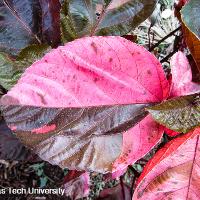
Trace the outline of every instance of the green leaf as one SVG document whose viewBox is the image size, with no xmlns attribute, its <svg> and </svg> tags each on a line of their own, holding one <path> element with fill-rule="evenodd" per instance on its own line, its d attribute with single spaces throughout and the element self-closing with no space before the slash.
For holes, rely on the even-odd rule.
<svg viewBox="0 0 200 200">
<path fill-rule="evenodd" d="M 16 59 L 15 63 L 18 67 L 22 68 L 30 66 L 33 62 L 43 57 L 47 52 L 51 50 L 51 47 L 49 45 L 45 44 L 37 45 L 33 44 L 25 48 L 21 51 Z"/>
<path fill-rule="evenodd" d="M 76 32 L 78 37 L 81 37 L 87 35 L 123 35 L 127 33 L 132 29 L 133 29 L 137 26 L 148 17 L 151 15 L 155 7 L 157 0 L 109 0 L 103 1 L 91 0 L 87 1 L 83 0 L 70 0 L 68 7 L 68 19 L 66 20 L 62 19 L 62 24 L 64 20 L 66 24 L 66 29 L 70 28 L 72 24 Z M 65 36 L 68 34 L 64 34 Z M 61 32 L 65 33 L 64 31 Z"/>
<path fill-rule="evenodd" d="M 6 89 L 8 90 L 9 89 L 13 86 L 20 77 L 23 71 L 17 68 L 15 65 L 14 61 L 7 55 L 3 53 L 0 53 L 0 85 L 1 85 Z"/>
<path fill-rule="evenodd" d="M 46 186 L 48 181 L 48 179 L 45 175 L 45 177 L 40 177 L 40 188 L 42 188 Z"/>
<path fill-rule="evenodd" d="M 182 16 L 182 19 L 185 24 L 190 30 L 192 32 L 200 39 L 200 4 L 199 0 L 191 0 L 182 8 L 181 12 Z"/>
<path fill-rule="evenodd" d="M 195 128 L 196 127 L 200 126 L 200 93 L 197 93 L 197 94 L 180 97 L 172 99 L 169 100 L 157 105 L 150 107 L 146 108 L 151 114 L 156 121 L 161 124 L 172 130 L 176 131 L 177 132 L 181 132 L 185 133 Z"/>
<path fill-rule="evenodd" d="M 67 42 L 72 41 L 77 38 L 76 32 L 73 26 L 71 17 L 70 16 L 68 12 L 69 8 L 68 7 L 68 1 L 64 1 L 61 9 L 60 16 L 60 23 L 61 35 L 61 39 L 63 44 Z"/>
<path fill-rule="evenodd" d="M 18 57 L 14 60 L 6 54 L 0 52 L 0 85 L 4 88 L 8 90 L 15 85 L 18 80 L 21 76 L 25 69 L 29 66 L 35 61 L 41 58 L 45 53 L 51 49 L 48 45 L 43 45 L 31 45 L 25 48 L 20 52 Z"/>
</svg>

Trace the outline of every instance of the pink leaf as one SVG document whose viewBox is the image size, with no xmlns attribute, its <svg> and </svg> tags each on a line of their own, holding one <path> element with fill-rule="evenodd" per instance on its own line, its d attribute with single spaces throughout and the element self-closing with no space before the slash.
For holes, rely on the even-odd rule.
<svg viewBox="0 0 200 200">
<path fill-rule="evenodd" d="M 150 115 L 144 119 L 137 125 L 125 133 L 124 132 L 123 139 L 123 147 L 122 152 L 119 158 L 115 161 L 114 165 L 114 169 L 118 171 L 118 173 L 113 177 L 118 177 L 124 173 L 123 169 L 127 167 L 128 165 L 132 164 L 147 154 L 160 140 L 164 131 L 164 128 L 154 121 Z M 121 174 L 120 172 L 121 169 Z"/>
<path fill-rule="evenodd" d="M 200 155 L 200 129 L 198 128 L 193 131 L 179 138 L 175 139 L 170 142 L 156 153 L 154 157 L 148 163 L 143 171 L 141 176 L 138 181 L 138 185 L 134 194 L 133 200 L 144 200 L 149 199 L 153 200 L 162 199 L 189 199 L 198 200 L 200 195 L 200 191 L 199 189 L 200 185 L 199 181 L 200 177 L 200 173 L 199 169 L 200 161 L 199 157 Z"/>
<path fill-rule="evenodd" d="M 14 98 L 21 105 L 26 105 L 52 107 L 77 107 L 107 105 L 140 103 L 159 102 L 166 98 L 168 94 L 168 83 L 163 72 L 162 66 L 156 58 L 145 49 L 123 38 L 115 36 L 110 36 L 106 37 L 88 37 L 76 40 L 58 48 L 45 55 L 41 60 L 36 62 L 26 70 L 23 76 L 13 88 L 2 99 L 3 103 L 9 96 Z M 7 102 L 8 104 L 13 102 Z"/>
<path fill-rule="evenodd" d="M 192 94 L 200 91 L 200 85 L 192 82 L 192 73 L 191 68 L 185 54 L 180 51 L 173 55 L 173 56 L 171 60 L 171 66 L 172 80 L 170 97 L 182 96 Z"/>
<path fill-rule="evenodd" d="M 146 118 L 134 128 L 130 129 L 137 122 L 134 118 L 142 119 L 145 115 L 144 109 L 149 103 L 160 102 L 168 97 L 169 93 L 169 85 L 164 73 L 161 65 L 157 59 L 145 49 L 121 37 L 107 36 L 109 37 L 88 37 L 76 40 L 54 50 L 47 54 L 41 59 L 28 68 L 15 86 L 5 95 L 1 98 L 1 103 L 5 106 L 3 110 L 4 116 L 9 125 L 16 128 L 14 131 L 21 139 L 24 143 L 32 148 L 44 159 L 58 165 L 72 169 L 96 171 L 104 173 L 123 169 L 129 164 L 140 158 L 148 152 L 160 139 L 162 132 L 159 125 L 153 122 L 149 116 Z M 119 163 L 120 167 L 115 164 L 114 169 L 112 163 Z M 125 161 L 120 161 L 125 155 Z M 115 162 L 121 153 L 122 156 Z M 124 141 L 122 147 L 122 136 Z M 130 158 L 126 156 L 127 152 Z"/>
</svg>

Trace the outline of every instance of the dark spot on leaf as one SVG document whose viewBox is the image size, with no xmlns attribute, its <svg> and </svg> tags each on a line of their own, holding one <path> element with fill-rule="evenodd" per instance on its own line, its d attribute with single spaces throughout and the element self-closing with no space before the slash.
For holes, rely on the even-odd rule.
<svg viewBox="0 0 200 200">
<path fill-rule="evenodd" d="M 152 75 L 151 71 L 149 70 L 147 70 L 147 74 Z"/>
<path fill-rule="evenodd" d="M 99 80 L 96 76 L 94 79 L 94 82 L 97 82 Z"/>
<path fill-rule="evenodd" d="M 137 197 L 138 199 L 142 197 L 144 193 L 144 190 L 143 190 L 139 192 L 138 193 Z"/>
<path fill-rule="evenodd" d="M 45 106 L 46 102 L 43 95 L 39 93 L 37 93 L 40 98 L 42 103 L 43 103 Z"/>
<path fill-rule="evenodd" d="M 98 50 L 96 45 L 93 41 L 91 44 L 91 46 L 97 55 Z"/>
</svg>

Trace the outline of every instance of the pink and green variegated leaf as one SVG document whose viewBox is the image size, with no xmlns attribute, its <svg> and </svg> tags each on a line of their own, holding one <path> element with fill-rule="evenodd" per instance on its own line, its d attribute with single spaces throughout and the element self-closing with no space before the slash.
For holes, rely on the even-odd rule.
<svg viewBox="0 0 200 200">
<path fill-rule="evenodd" d="M 153 122 L 147 117 L 134 129 L 131 128 L 147 115 L 145 108 L 146 107 L 167 98 L 169 91 L 169 85 L 166 79 L 161 65 L 155 57 L 143 48 L 121 37 L 107 36 L 109 37 L 88 37 L 76 40 L 56 49 L 53 50 L 27 69 L 18 82 L 8 93 L 1 98 L 2 110 L 7 123 L 20 139 L 28 146 L 36 152 L 41 158 L 64 168 L 103 172 L 101 173 L 113 172 L 117 170 L 113 163 L 122 155 L 128 151 L 132 153 L 132 159 L 120 164 L 125 165 L 140 158 L 148 152 L 159 140 L 161 136 L 160 128 L 155 125 L 151 128 Z M 133 139 L 127 148 L 125 146 L 129 138 Z M 134 146 L 134 140 L 138 148 L 133 150 Z M 144 142 L 142 138 L 147 138 Z"/>
<path fill-rule="evenodd" d="M 200 181 L 199 183 L 200 176 L 200 172 L 199 168 L 200 162 L 200 139 L 200 129 L 198 128 L 193 131 L 179 138 L 172 140 L 156 153 L 146 166 L 138 181 L 138 184 L 133 197 L 133 200 L 144 200 L 149 199 L 153 200 L 162 199 L 187 199 L 198 200 L 200 195 Z"/>
</svg>

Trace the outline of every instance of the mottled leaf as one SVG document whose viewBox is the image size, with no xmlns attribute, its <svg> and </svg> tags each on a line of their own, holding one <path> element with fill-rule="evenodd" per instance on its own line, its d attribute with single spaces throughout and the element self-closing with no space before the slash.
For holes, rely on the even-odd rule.
<svg viewBox="0 0 200 200">
<path fill-rule="evenodd" d="M 181 12 L 182 16 L 182 19 L 185 24 L 190 30 L 193 33 L 200 39 L 200 7 L 199 0 L 191 0 L 182 8 Z"/>
<path fill-rule="evenodd" d="M 132 105 L 125 105 L 107 106 L 76 108 L 42 108 L 22 106 L 6 106 L 2 108 L 3 114 L 7 123 L 25 145 L 34 150 L 41 158 L 50 162 L 53 164 L 57 164 L 63 168 L 77 169 L 80 170 L 97 171 L 103 173 L 112 171 L 112 164 L 119 155 L 121 151 L 122 143 L 122 133 L 139 121 L 147 114 L 144 110 L 145 104 L 134 104 Z"/>
<path fill-rule="evenodd" d="M 179 51 L 173 55 L 171 60 L 170 63 L 172 77 L 171 81 L 170 98 L 174 97 L 187 95 L 192 94 L 198 92 L 200 92 L 200 85 L 196 83 L 192 82 L 192 73 L 190 65 L 184 53 L 183 53 Z M 179 133 L 166 128 L 165 131 L 169 136 L 175 136 L 179 134 Z"/>
<path fill-rule="evenodd" d="M 198 200 L 200 195 L 200 183 L 199 181 L 200 177 L 200 173 L 199 169 L 200 161 L 199 157 L 200 153 L 200 129 L 198 128 L 192 132 L 185 135 L 179 138 L 173 140 L 168 143 L 154 155 L 154 157 L 148 162 L 141 175 L 138 181 L 138 185 L 133 196 L 133 200 L 145 200 L 149 199 L 153 200 L 162 199 L 181 199 L 179 200 L 185 199 Z"/>
<path fill-rule="evenodd" d="M 135 161 L 145 154 L 157 143 L 161 136 L 161 132 L 157 132 L 159 125 L 153 125 L 157 128 L 151 128 L 152 122 L 150 116 L 139 125 L 137 129 L 131 129 L 135 124 L 145 116 L 144 107 L 167 98 L 169 91 L 169 86 L 161 65 L 155 57 L 143 48 L 123 38 L 119 37 L 110 36 L 108 37 L 89 37 L 76 40 L 68 43 L 64 46 L 53 50 L 27 69 L 16 85 L 5 95 L 1 99 L 2 108 L 7 122 L 12 129 L 23 142 L 39 154 L 41 158 L 65 168 L 96 171 L 104 173 L 117 171 L 113 166 L 114 162 L 123 152 L 123 143 L 122 138 L 125 142 L 129 140 L 124 138 L 130 135 L 132 140 L 126 150 L 132 152 Z M 129 162 L 124 161 L 123 167 L 128 165 Z M 152 134 L 145 130 L 153 130 Z M 145 129 L 144 134 L 136 131 L 142 131 Z M 142 137 L 147 138 L 143 143 Z M 141 148 L 146 145 L 148 148 Z M 140 148 L 134 148 L 134 140 L 135 146 Z"/>
<path fill-rule="evenodd" d="M 148 108 L 148 110 L 156 121 L 161 124 L 172 130 L 185 133 L 196 127 L 200 126 L 200 94 L 196 92 L 196 94 L 176 98 L 168 100 L 162 103 Z"/>
<path fill-rule="evenodd" d="M 115 0 L 97 1 L 93 0 L 89 1 L 79 0 L 70 0 L 69 3 L 69 16 L 66 20 L 67 25 L 68 29 L 71 29 L 69 25 L 73 24 L 78 37 L 89 35 L 123 35 L 129 32 L 137 26 L 148 17 L 149 17 L 155 8 L 156 0 Z"/>
</svg>

